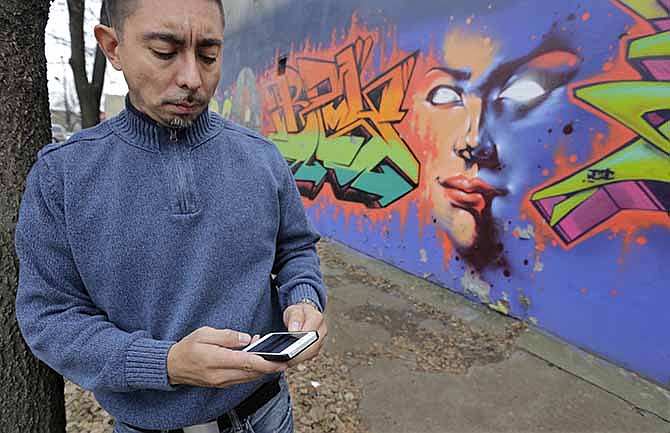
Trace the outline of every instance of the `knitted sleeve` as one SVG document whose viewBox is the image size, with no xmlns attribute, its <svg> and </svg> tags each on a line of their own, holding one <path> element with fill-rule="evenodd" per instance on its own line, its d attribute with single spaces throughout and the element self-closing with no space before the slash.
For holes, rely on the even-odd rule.
<svg viewBox="0 0 670 433">
<path fill-rule="evenodd" d="M 326 305 L 326 291 L 320 269 L 320 262 L 316 249 L 316 245 L 320 237 L 307 217 L 299 192 L 290 168 L 279 151 L 275 148 L 279 167 L 279 188 L 280 222 L 273 273 L 277 275 L 277 281 L 279 289 L 279 299 L 282 310 L 291 305 L 296 303 L 305 298 L 312 300 L 323 312 Z"/>
<path fill-rule="evenodd" d="M 43 157 L 34 164 L 29 173 L 20 207 L 15 236 L 15 246 L 20 265 L 16 302 L 16 316 L 21 334 L 34 355 L 54 370 L 83 388 L 94 392 L 100 390 L 120 392 L 127 392 L 139 389 L 177 390 L 168 383 L 166 363 L 168 350 L 174 342 L 155 340 L 146 331 L 125 332 L 109 321 L 105 313 L 95 305 L 81 279 L 72 256 L 67 236 L 63 198 L 63 183 L 57 181 Z"/>
</svg>

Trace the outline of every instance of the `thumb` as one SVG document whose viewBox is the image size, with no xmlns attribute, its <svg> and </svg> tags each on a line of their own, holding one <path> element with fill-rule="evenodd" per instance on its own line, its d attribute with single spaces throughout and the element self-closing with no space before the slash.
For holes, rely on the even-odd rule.
<svg viewBox="0 0 670 433">
<path fill-rule="evenodd" d="M 200 335 L 199 342 L 212 344 L 228 348 L 234 348 L 248 345 L 251 341 L 251 336 L 247 334 L 227 329 L 218 329 L 206 327 L 201 329 L 203 331 Z"/>
<path fill-rule="evenodd" d="M 302 329 L 305 319 L 303 309 L 299 306 L 293 306 L 288 312 L 287 316 L 285 321 L 289 332 L 294 332 L 299 331 Z"/>
</svg>

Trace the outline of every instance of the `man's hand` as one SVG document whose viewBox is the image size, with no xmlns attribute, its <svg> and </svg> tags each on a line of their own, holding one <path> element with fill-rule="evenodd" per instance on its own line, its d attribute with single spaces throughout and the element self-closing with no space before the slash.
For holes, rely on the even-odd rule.
<svg viewBox="0 0 670 433">
<path fill-rule="evenodd" d="M 244 347 L 259 339 L 259 335 L 252 338 L 247 334 L 229 330 L 220 330 L 209 327 L 203 327 L 196 330 L 172 346 L 169 351 L 167 361 L 168 378 L 171 385 L 184 384 L 206 387 L 226 388 L 232 385 L 249 382 L 259 378 L 266 374 L 281 372 L 287 368 L 287 364 L 267 361 L 259 356 L 249 353 L 230 349 Z"/>
<path fill-rule="evenodd" d="M 324 315 L 311 305 L 306 303 L 300 303 L 289 306 L 285 310 L 283 316 L 284 322 L 290 332 L 309 331 L 317 330 L 319 337 L 318 341 L 312 345 L 296 358 L 288 362 L 288 366 L 290 367 L 313 358 L 319 354 L 325 341 L 328 332 L 326 321 Z"/>
</svg>

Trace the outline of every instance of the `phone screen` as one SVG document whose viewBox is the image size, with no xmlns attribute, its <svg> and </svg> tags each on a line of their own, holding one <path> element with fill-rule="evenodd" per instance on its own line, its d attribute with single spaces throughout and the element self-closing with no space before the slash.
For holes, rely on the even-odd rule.
<svg viewBox="0 0 670 433">
<path fill-rule="evenodd" d="M 276 353 L 280 353 L 294 343 L 300 339 L 301 335 L 296 336 L 284 334 L 282 335 L 273 335 L 249 350 L 249 352 Z"/>
</svg>

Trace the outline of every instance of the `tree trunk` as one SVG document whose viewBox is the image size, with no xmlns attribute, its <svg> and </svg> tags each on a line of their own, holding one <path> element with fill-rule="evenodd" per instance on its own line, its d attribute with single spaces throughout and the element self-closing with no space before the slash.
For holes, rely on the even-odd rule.
<svg viewBox="0 0 670 433">
<path fill-rule="evenodd" d="M 85 0 L 67 0 L 70 22 L 69 26 L 71 43 L 71 52 L 70 65 L 72 69 L 81 112 L 82 128 L 87 128 L 98 124 L 100 120 L 100 104 L 106 67 L 106 57 L 98 45 L 96 49 L 92 79 L 89 83 L 86 67 L 85 45 L 84 38 L 84 22 Z M 101 6 L 100 19 L 103 24 L 107 23 L 106 4 L 104 0 Z"/>
<path fill-rule="evenodd" d="M 64 386 L 62 377 L 33 356 L 20 334 L 15 316 L 15 300 L 18 277 L 18 260 L 15 255 L 14 236 L 20 200 L 28 171 L 35 161 L 38 148 L 51 141 L 50 120 L 46 75 L 45 42 L 45 30 L 50 4 L 49 0 L 0 0 L 0 120 L 0 222 L 0 328 L 0 432 L 5 433 L 65 433 L 65 419 Z"/>
</svg>

